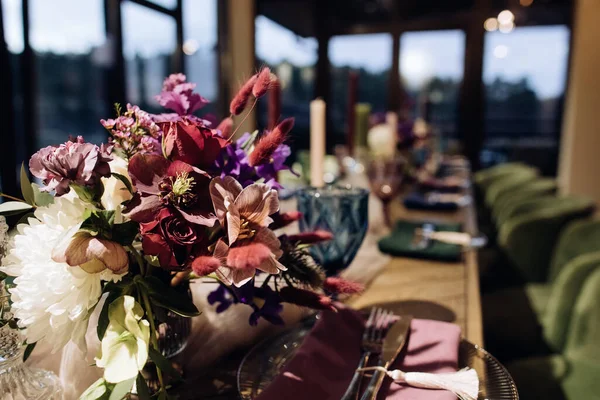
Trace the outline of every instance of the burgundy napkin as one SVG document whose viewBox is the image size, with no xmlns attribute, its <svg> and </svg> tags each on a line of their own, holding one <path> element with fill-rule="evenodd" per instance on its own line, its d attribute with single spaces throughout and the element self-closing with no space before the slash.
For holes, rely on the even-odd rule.
<svg viewBox="0 0 600 400">
<path fill-rule="evenodd" d="M 324 312 L 312 331 L 306 338 L 293 359 L 289 362 L 284 371 L 258 396 L 258 400 L 307 400 L 339 400 L 345 392 L 360 358 L 361 352 L 360 346 L 365 320 L 359 312 L 349 309 L 343 309 L 338 312 Z M 406 372 L 432 372 L 439 373 L 456 371 L 458 362 L 458 350 L 460 339 L 460 327 L 450 323 L 428 320 L 412 320 L 411 333 L 405 358 L 396 362 L 392 369 L 400 369 Z M 387 378 L 378 399 L 409 400 L 453 400 L 457 397 L 448 391 L 420 389 L 390 382 Z"/>
</svg>

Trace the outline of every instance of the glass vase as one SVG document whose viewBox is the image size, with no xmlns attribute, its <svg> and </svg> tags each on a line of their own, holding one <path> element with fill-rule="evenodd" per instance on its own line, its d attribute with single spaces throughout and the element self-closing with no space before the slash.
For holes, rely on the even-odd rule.
<svg viewBox="0 0 600 400">
<path fill-rule="evenodd" d="M 158 332 L 158 345 L 160 353 L 171 362 L 172 366 L 182 374 L 183 372 L 181 365 L 176 361 L 176 356 L 182 352 L 185 348 L 191 333 L 192 318 L 184 317 L 169 311 L 163 316 L 155 318 L 156 328 Z M 144 368 L 143 373 L 150 391 L 153 393 L 159 391 L 160 385 L 156 372 L 156 366 L 150 359 Z M 165 384 L 169 384 L 167 376 L 165 378 Z M 189 294 L 191 299 L 191 291 Z"/>
<path fill-rule="evenodd" d="M 4 325 L 0 330 L 0 400 L 58 400 L 62 399 L 62 390 L 59 379 L 51 372 L 39 369 L 29 368 L 23 361 L 23 355 L 24 349 L 22 345 L 23 340 L 19 332 Z"/>
</svg>

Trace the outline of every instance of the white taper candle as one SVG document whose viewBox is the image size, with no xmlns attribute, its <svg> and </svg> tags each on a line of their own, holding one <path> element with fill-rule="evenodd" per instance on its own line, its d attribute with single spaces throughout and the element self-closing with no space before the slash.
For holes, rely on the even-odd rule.
<svg viewBox="0 0 600 400">
<path fill-rule="evenodd" d="M 321 99 L 315 99 L 310 104 L 310 182 L 313 187 L 322 187 L 324 184 L 324 166 L 326 135 L 326 103 Z"/>
<path fill-rule="evenodd" d="M 393 139 L 393 143 L 396 144 L 398 143 L 398 115 L 396 112 L 390 111 L 386 113 L 386 123 L 391 131 L 391 134 Z"/>
</svg>

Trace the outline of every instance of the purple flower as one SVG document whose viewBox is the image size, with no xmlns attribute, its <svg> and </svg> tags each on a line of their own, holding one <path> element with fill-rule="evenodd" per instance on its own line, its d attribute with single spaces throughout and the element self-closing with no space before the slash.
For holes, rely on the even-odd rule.
<svg viewBox="0 0 600 400">
<path fill-rule="evenodd" d="M 260 317 L 275 325 L 284 325 L 284 322 L 280 315 L 283 309 L 282 300 L 278 293 L 274 291 L 268 286 L 255 288 L 255 297 L 254 301 L 251 305 L 255 311 L 250 315 L 249 322 L 251 326 L 256 326 Z M 262 302 L 261 307 L 257 304 Z"/>
<path fill-rule="evenodd" d="M 275 325 L 283 325 L 284 322 L 280 315 L 283 309 L 279 294 L 267 286 L 259 287 L 254 287 L 254 280 L 252 280 L 241 287 L 227 287 L 221 284 L 212 292 L 208 296 L 207 300 L 210 305 L 218 304 L 216 310 L 217 313 L 225 312 L 232 304 L 242 303 L 252 307 L 253 311 L 249 318 L 249 325 L 256 326 L 260 318 L 262 318 Z"/>
<path fill-rule="evenodd" d="M 211 122 L 205 119 L 198 117 L 194 115 L 188 115 L 182 116 L 176 113 L 162 113 L 160 114 L 156 114 L 152 115 L 154 122 L 159 123 L 177 122 L 188 121 L 195 124 L 200 124 L 206 127 L 211 127 Z"/>
<path fill-rule="evenodd" d="M 49 146 L 40 150 L 31 157 L 29 165 L 32 174 L 44 182 L 43 191 L 50 191 L 55 190 L 58 197 L 68 192 L 70 183 L 75 183 L 82 186 L 94 186 L 100 178 L 110 176 L 110 167 L 108 163 L 111 159 L 110 151 L 103 146 L 99 147 L 93 144 L 84 142 L 83 138 L 79 136 L 76 141 L 69 141 L 58 146 Z"/>
<path fill-rule="evenodd" d="M 108 130 L 111 135 L 110 142 L 119 150 L 124 153 L 125 158 L 130 158 L 137 153 L 150 154 L 161 154 L 161 142 L 162 132 L 160 128 L 154 120 L 152 115 L 142 110 L 137 106 L 127 105 L 127 111 L 115 119 L 101 120 L 101 124 Z"/>
<path fill-rule="evenodd" d="M 270 163 L 263 164 L 253 167 L 249 164 L 248 155 L 245 149 L 250 145 L 249 141 L 252 140 L 252 135 L 248 133 L 244 133 L 237 141 L 229 145 L 224 149 L 216 160 L 214 170 L 220 173 L 221 177 L 232 176 L 245 187 L 261 179 L 271 188 L 282 188 L 276 180 L 277 173 L 282 170 L 289 170 L 290 168 L 284 164 L 291 153 L 290 147 L 286 145 L 281 145 L 273 152 Z"/>
<path fill-rule="evenodd" d="M 237 300 L 230 294 L 225 286 L 220 283 L 217 288 L 213 292 L 209 293 L 207 299 L 209 304 L 212 305 L 218 303 L 216 310 L 217 313 L 221 313 L 227 310 L 232 304 L 237 303 Z"/>
<path fill-rule="evenodd" d="M 163 89 L 161 93 L 155 97 L 159 104 L 166 108 L 174 111 L 179 115 L 189 115 L 206 105 L 209 101 L 198 94 L 193 92 L 197 84 L 186 82 L 186 75 L 180 74 L 173 74 L 166 78 L 163 84 Z"/>
<path fill-rule="evenodd" d="M 273 188 L 281 189 L 282 187 L 276 180 L 278 172 L 284 170 L 292 170 L 285 163 L 286 159 L 290 156 L 291 150 L 289 146 L 282 144 L 276 149 L 272 155 L 272 159 L 271 163 L 258 165 L 256 168 L 256 173 L 258 177 L 263 178 L 266 184 Z"/>
<path fill-rule="evenodd" d="M 239 141 L 226 147 L 219 155 L 219 156 L 215 162 L 215 170 L 220 173 L 221 178 L 225 178 L 227 176 L 232 176 L 245 187 L 255 182 L 256 178 L 255 173 L 255 169 L 248 164 L 247 156 L 245 151 L 237 145 Z"/>
</svg>

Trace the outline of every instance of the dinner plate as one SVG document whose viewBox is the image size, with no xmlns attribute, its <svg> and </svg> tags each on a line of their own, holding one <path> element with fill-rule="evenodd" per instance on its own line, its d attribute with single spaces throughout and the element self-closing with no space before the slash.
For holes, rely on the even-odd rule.
<svg viewBox="0 0 600 400">
<path fill-rule="evenodd" d="M 268 386 L 283 369 L 288 361 L 293 357 L 318 317 L 311 317 L 302 321 L 299 325 L 276 336 L 265 340 L 258 344 L 244 357 L 238 371 L 237 381 L 239 394 L 242 400 L 253 400 Z M 478 400 L 518 400 L 519 398 L 515 383 L 505 367 L 494 357 L 482 348 L 463 339 L 460 344 L 459 353 L 459 368 L 470 367 L 476 370 L 480 381 L 480 387 Z"/>
</svg>

